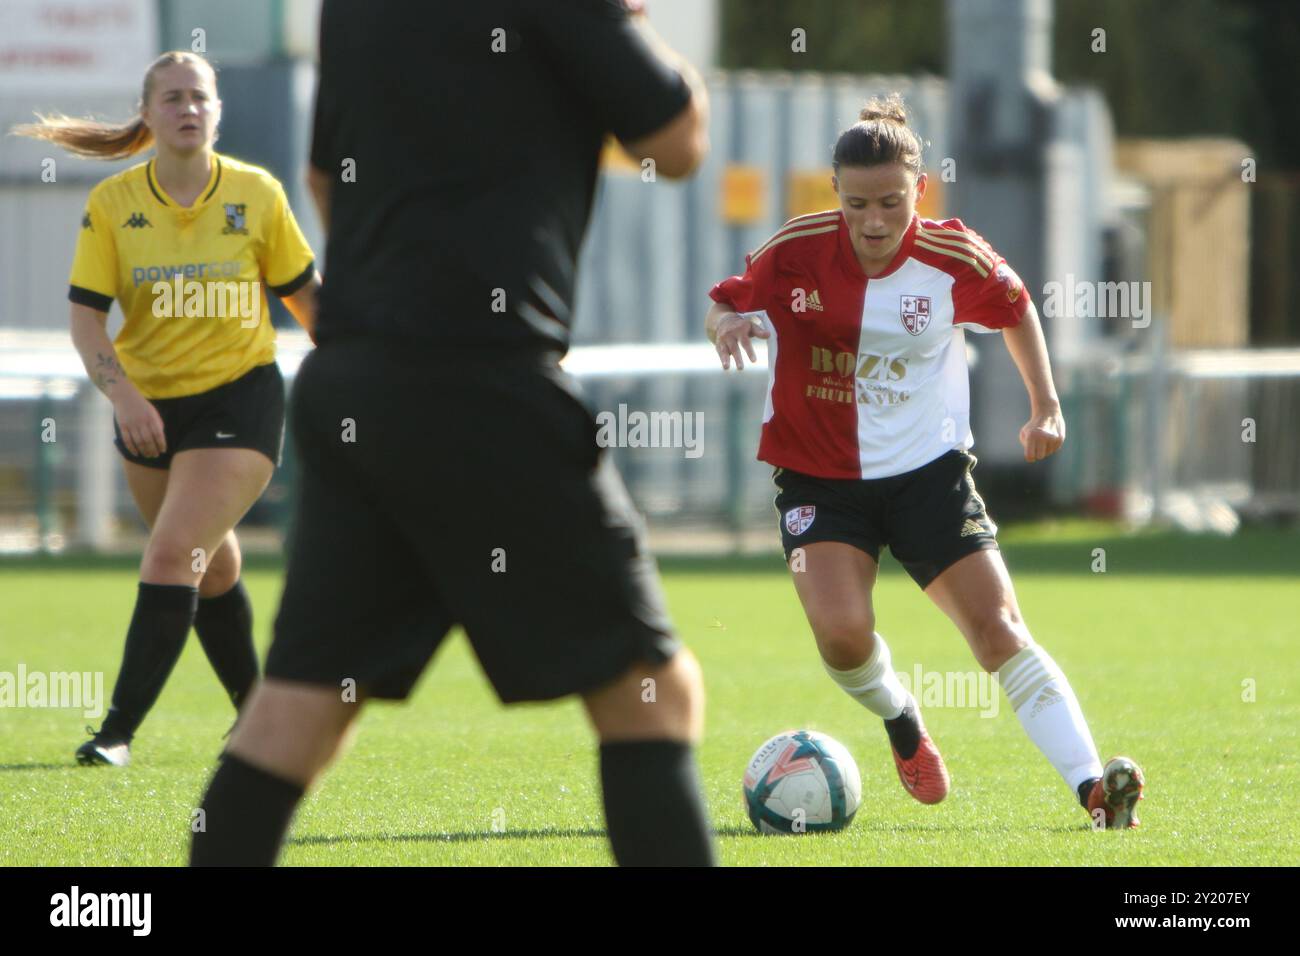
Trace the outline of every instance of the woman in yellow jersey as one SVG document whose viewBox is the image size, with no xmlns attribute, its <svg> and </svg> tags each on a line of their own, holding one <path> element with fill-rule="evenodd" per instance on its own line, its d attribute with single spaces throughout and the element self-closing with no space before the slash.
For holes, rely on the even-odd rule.
<svg viewBox="0 0 1300 956">
<path fill-rule="evenodd" d="M 240 580 L 240 548 L 233 529 L 264 490 L 280 457 L 284 421 L 284 387 L 275 360 L 275 333 L 267 314 L 265 288 L 276 293 L 310 334 L 314 326 L 319 274 L 278 181 L 264 170 L 213 152 L 221 111 L 213 67 L 193 52 L 169 52 L 146 70 L 138 115 L 123 126 L 57 116 L 14 131 L 50 141 L 82 156 L 117 160 L 154 147 L 154 158 L 108 178 L 92 189 L 81 224 L 70 285 L 72 339 L 94 384 L 113 402 L 116 439 L 132 494 L 151 532 L 141 565 L 137 599 L 111 704 L 101 729 L 76 752 L 82 764 L 126 765 L 131 741 L 176 663 L 192 625 L 237 710 L 257 676 L 250 603 Z M 113 341 L 106 333 L 106 316 L 114 298 L 121 306 L 126 322 Z"/>
</svg>

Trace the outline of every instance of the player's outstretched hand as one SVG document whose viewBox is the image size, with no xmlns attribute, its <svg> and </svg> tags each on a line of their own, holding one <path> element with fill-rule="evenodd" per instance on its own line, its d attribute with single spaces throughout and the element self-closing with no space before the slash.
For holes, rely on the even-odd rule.
<svg viewBox="0 0 1300 956">
<path fill-rule="evenodd" d="M 1066 432 L 1064 420 L 1059 409 L 1052 409 L 1045 412 L 1033 414 L 1028 422 L 1021 429 L 1019 435 L 1027 463 L 1044 459 L 1059 450 L 1064 443 Z"/>
<path fill-rule="evenodd" d="M 766 339 L 770 337 L 770 333 L 757 319 L 730 312 L 718 322 L 716 334 L 715 347 L 721 360 L 722 369 L 726 370 L 730 368 L 730 363 L 734 359 L 738 370 L 745 368 L 742 350 L 752 363 L 757 363 L 757 357 L 750 337 Z"/>
</svg>

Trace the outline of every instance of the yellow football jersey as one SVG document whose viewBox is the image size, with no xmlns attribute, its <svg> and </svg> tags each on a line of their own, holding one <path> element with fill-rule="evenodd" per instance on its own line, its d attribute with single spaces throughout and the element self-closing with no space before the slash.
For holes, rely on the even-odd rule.
<svg viewBox="0 0 1300 956">
<path fill-rule="evenodd" d="M 93 187 L 87 203 L 70 278 L 69 300 L 106 312 L 115 298 L 123 308 L 124 325 L 113 342 L 125 372 L 146 398 L 168 398 L 201 393 L 238 379 L 254 367 L 275 361 L 275 334 L 267 307 L 265 287 L 284 297 L 298 290 L 314 276 L 314 256 L 296 222 L 280 183 L 264 169 L 215 154 L 210 181 L 193 205 L 182 208 L 158 186 L 153 159 L 116 174 Z"/>
</svg>

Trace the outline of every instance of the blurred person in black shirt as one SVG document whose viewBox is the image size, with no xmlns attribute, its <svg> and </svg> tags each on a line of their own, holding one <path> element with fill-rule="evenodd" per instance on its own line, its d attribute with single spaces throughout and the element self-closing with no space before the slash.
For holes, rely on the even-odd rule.
<svg viewBox="0 0 1300 956">
<path fill-rule="evenodd" d="M 205 795 L 206 830 L 193 838 L 194 865 L 273 864 L 299 800 L 336 753 L 347 728 L 367 698 L 405 699 L 449 629 L 461 624 L 499 697 L 506 703 L 581 695 L 600 742 L 600 770 L 609 840 L 620 865 L 711 865 L 714 855 L 693 752 L 702 725 L 703 693 L 698 664 L 674 637 L 641 523 L 616 473 L 597 447 L 595 423 L 557 363 L 568 344 L 578 253 L 591 210 L 600 153 L 607 134 L 669 179 L 691 174 L 707 151 L 707 100 L 697 74 L 653 34 L 634 0 L 481 0 L 472 4 L 324 1 L 321 18 L 321 56 L 309 179 L 329 235 L 315 351 L 302 363 L 289 411 L 301 468 L 285 586 L 266 669 Z"/>
</svg>

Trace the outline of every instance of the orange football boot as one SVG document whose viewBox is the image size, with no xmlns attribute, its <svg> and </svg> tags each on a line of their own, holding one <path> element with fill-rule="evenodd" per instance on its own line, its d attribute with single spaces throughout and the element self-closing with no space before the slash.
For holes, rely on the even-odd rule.
<svg viewBox="0 0 1300 956">
<path fill-rule="evenodd" d="M 945 798 L 950 789 L 950 777 L 939 751 L 925 729 L 915 699 L 909 696 L 909 700 L 899 719 L 908 718 L 913 725 L 912 732 L 919 735 L 919 742 L 914 753 L 910 758 L 904 759 L 893 742 L 894 734 L 891 733 L 891 748 L 900 780 L 907 792 L 920 802 L 926 804 L 937 804 Z"/>
<path fill-rule="evenodd" d="M 1106 829 L 1133 829 L 1140 825 L 1136 812 L 1136 804 L 1144 798 L 1144 778 L 1141 768 L 1130 758 L 1119 756 L 1108 761 L 1103 771 L 1103 776 L 1095 782 L 1089 794 L 1087 806 L 1090 815 L 1096 820 L 1095 810 L 1102 809 L 1105 815 Z"/>
</svg>

